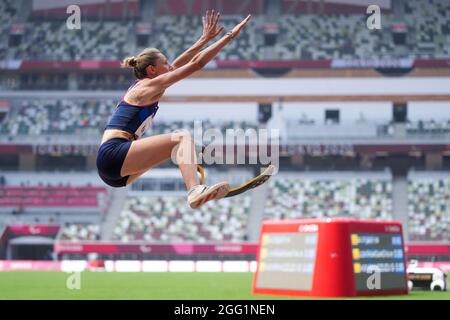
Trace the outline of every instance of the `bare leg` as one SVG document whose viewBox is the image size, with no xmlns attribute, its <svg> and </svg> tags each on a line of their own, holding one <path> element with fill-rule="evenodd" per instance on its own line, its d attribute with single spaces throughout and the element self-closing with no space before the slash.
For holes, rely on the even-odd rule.
<svg viewBox="0 0 450 320">
<path fill-rule="evenodd" d="M 183 134 L 179 135 L 180 142 L 175 148 L 174 152 L 176 152 L 176 161 L 179 167 L 185 183 L 186 187 L 188 191 L 193 187 L 199 184 L 199 179 L 197 173 L 197 161 L 194 141 L 189 133 L 184 132 Z"/>
<path fill-rule="evenodd" d="M 197 174 L 195 148 L 193 140 L 188 132 L 181 132 L 179 133 L 164 134 L 146 138 L 132 142 L 131 146 L 124 161 L 121 171 L 122 176 L 130 175 L 127 184 L 129 184 L 137 179 L 141 175 L 158 164 L 171 158 L 172 152 L 176 153 L 176 160 L 187 188 L 189 190 L 200 183 Z"/>
</svg>

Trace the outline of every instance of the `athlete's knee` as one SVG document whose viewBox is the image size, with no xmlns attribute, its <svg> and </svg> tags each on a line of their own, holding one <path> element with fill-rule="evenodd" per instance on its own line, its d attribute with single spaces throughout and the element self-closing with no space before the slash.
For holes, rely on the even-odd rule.
<svg viewBox="0 0 450 320">
<path fill-rule="evenodd" d="M 186 140 L 192 140 L 192 136 L 190 132 L 186 130 L 182 129 L 184 130 L 180 130 L 173 132 L 171 138 L 179 143 Z"/>
</svg>

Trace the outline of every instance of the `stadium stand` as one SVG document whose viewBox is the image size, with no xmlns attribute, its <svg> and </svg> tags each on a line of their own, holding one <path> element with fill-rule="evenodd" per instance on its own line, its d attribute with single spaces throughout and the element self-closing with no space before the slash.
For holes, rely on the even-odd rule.
<svg viewBox="0 0 450 320">
<path fill-rule="evenodd" d="M 47 186 L 30 187 L 24 186 L 4 186 L 0 188 L 0 205 L 4 208 L 25 207 L 23 208 L 34 207 L 99 207 L 103 199 L 102 194 L 106 193 L 106 189 L 101 187 L 82 187 L 72 186 L 68 187 L 64 186 L 59 186 L 55 187 Z"/>
<path fill-rule="evenodd" d="M 79 2 L 78 5 L 84 19 L 91 20 L 107 19 L 108 20 L 121 20 L 134 19 L 140 17 L 139 0 L 115 0 L 113 1 L 95 1 Z M 41 1 L 36 3 L 31 14 L 31 19 L 34 21 L 49 20 L 59 20 L 64 19 L 67 15 L 65 6 L 57 6 L 51 7 L 45 6 L 45 2 Z"/>
<path fill-rule="evenodd" d="M 28 100 L 22 99 L 15 108 L 11 108 L 7 123 L 2 129 L 3 133 L 8 133 L 14 136 L 19 135 L 61 134 L 89 134 L 98 135 L 104 127 L 117 101 L 110 99 L 91 99 L 93 100 L 81 99 L 76 100 L 68 99 Z"/>
<path fill-rule="evenodd" d="M 96 214 L 100 215 L 106 212 L 109 204 L 109 190 L 101 183 L 100 179 L 87 172 L 79 173 L 51 173 L 47 172 L 29 173 L 2 172 L 2 184 L 0 187 L 0 212 L 17 214 L 26 213 L 58 213 L 58 215 L 67 213 L 90 214 Z"/>
<path fill-rule="evenodd" d="M 84 74 L 78 83 L 78 88 L 81 90 L 126 90 L 135 80 L 134 75 L 128 73 L 127 75 L 121 74 L 107 74 L 109 75 L 101 74 Z"/>
<path fill-rule="evenodd" d="M 269 182 L 269 190 L 266 204 L 265 219 L 311 218 L 324 217 L 346 217 L 368 219 L 392 219 L 392 178 L 388 172 L 378 173 L 374 172 L 336 173 L 312 173 L 284 175 L 277 177 Z"/>
<path fill-rule="evenodd" d="M 366 24 L 366 16 L 350 14 L 341 14 L 332 16 L 318 15 L 286 15 L 280 21 L 281 36 L 277 45 L 276 49 L 281 59 L 322 59 L 392 57 L 398 56 L 395 45 L 388 33 L 372 32 L 368 28 L 360 27 Z M 411 37 L 406 43 L 408 54 L 403 56 L 419 58 L 448 58 L 450 51 L 450 25 L 445 13 L 450 10 L 448 1 L 438 0 L 427 2 L 415 0 L 405 2 L 405 22 Z M 383 14 L 383 26 L 391 27 L 397 21 L 395 16 L 388 14 Z"/>
<path fill-rule="evenodd" d="M 135 49 L 130 43 L 129 35 L 133 33 L 133 22 L 115 22 L 111 21 L 99 22 L 83 22 L 83 27 L 80 29 L 68 30 L 65 23 L 57 22 L 30 22 L 26 24 L 27 33 L 21 43 L 16 46 L 10 46 L 8 52 L 8 58 L 28 60 L 79 60 L 83 59 L 90 60 L 112 60 L 121 59 L 134 53 Z M 34 45 L 37 43 L 41 44 L 38 46 Z"/>
<path fill-rule="evenodd" d="M 434 120 L 432 119 L 430 120 L 408 121 L 406 125 L 407 131 L 408 133 L 413 135 L 422 134 L 446 134 L 450 133 L 450 120 Z"/>
<path fill-rule="evenodd" d="M 79 30 L 68 30 L 60 13 L 34 12 L 30 17 L 20 16 L 15 0 L 0 1 L 0 62 L 2 67 L 0 89 L 41 90 L 38 98 L 20 97 L 21 92 L 11 99 L 11 106 L 2 110 L 0 133 L 6 143 L 18 142 L 13 138 L 23 136 L 47 139 L 45 135 L 60 136 L 63 145 L 90 136 L 97 142 L 117 102 L 115 98 L 65 98 L 66 91 L 53 96 L 51 90 L 84 90 L 88 91 L 115 90 L 122 93 L 134 80 L 130 70 L 104 70 L 95 67 L 98 61 L 120 60 L 144 48 L 136 35 L 138 26 L 146 17 L 139 18 L 137 1 L 133 1 L 133 11 L 127 16 L 122 13 L 125 0 L 104 19 L 102 6 L 97 6 Z M 276 20 L 280 31 L 271 57 L 262 32 L 269 16 L 255 15 L 245 31 L 217 56 L 217 60 L 310 60 L 351 59 L 398 58 L 448 59 L 450 55 L 450 2 L 446 0 L 405 0 L 403 21 L 409 30 L 402 50 L 392 42 L 391 26 L 398 22 L 392 13 L 383 14 L 383 32 L 372 31 L 365 27 L 367 16 L 361 13 L 301 14 L 286 11 Z M 172 184 L 164 173 L 158 183 L 148 184 L 138 180 L 131 188 L 143 194 L 129 194 L 114 226 L 113 240 L 126 241 L 176 242 L 245 241 L 252 198 L 248 195 L 206 204 L 201 210 L 193 211 L 187 207 L 185 196 L 174 195 L 185 187 L 179 180 L 176 190 L 162 190 Z M 59 240 L 70 241 L 98 240 L 104 223 L 102 219 L 110 204 L 110 192 L 101 181 L 78 180 L 79 173 L 43 173 L 39 176 L 25 171 L 20 176 L 0 173 L 0 228 L 3 222 L 56 222 L 64 225 Z M 264 219 L 279 219 L 319 217 L 345 217 L 392 220 L 393 216 L 393 178 L 390 173 L 370 172 L 337 173 L 324 171 L 320 173 L 282 173 L 269 182 Z M 410 241 L 438 241 L 450 239 L 450 181 L 447 175 L 427 173 L 420 175 L 410 173 L 408 187 Z M 367 123 L 325 124 L 304 115 L 289 118 L 286 129 L 290 142 L 320 138 L 328 142 L 333 139 L 346 142 L 350 139 L 388 139 L 395 134 L 393 123 L 375 123 L 369 118 Z M 177 14 L 171 15 L 161 12 L 152 22 L 147 45 L 157 47 L 172 60 L 196 41 L 201 34 L 201 16 L 187 15 L 178 7 L 174 7 Z M 426 135 L 450 135 L 450 119 L 427 118 L 406 122 L 406 133 L 415 137 Z M 43 60 L 50 64 L 66 61 L 87 62 L 85 71 L 61 67 L 61 71 L 7 69 L 23 60 Z M 194 122 L 157 118 L 145 136 L 171 132 L 181 129 L 194 130 Z M 228 128 L 258 129 L 259 123 L 239 120 L 225 121 L 209 120 L 206 113 L 202 122 L 203 130 L 218 128 L 223 134 Z M 241 15 L 229 12 L 221 17 L 221 22 L 227 31 L 242 19 Z M 14 27 L 25 30 L 18 41 L 11 41 Z M 158 186 L 151 195 L 145 194 L 146 188 Z M 321 77 L 326 77 L 331 70 L 322 70 Z M 82 159 L 92 164 L 93 155 Z M 206 68 L 215 68 L 214 61 Z M 26 162 L 18 156 L 17 163 Z M 84 173 L 97 177 L 95 172 Z M 52 161 L 62 161 L 56 156 Z M 70 169 L 76 166 L 70 161 Z M 34 158 L 43 156 L 35 153 Z"/>
<path fill-rule="evenodd" d="M 405 2 L 404 19 L 408 32 L 408 38 L 405 44 L 406 50 L 398 50 L 389 32 L 373 32 L 365 27 L 367 18 L 365 14 L 347 14 L 343 13 L 331 15 L 307 14 L 297 15 L 283 14 L 277 21 L 280 30 L 275 48 L 276 59 L 282 60 L 299 59 L 309 60 L 332 59 L 362 59 L 384 57 L 434 58 L 435 59 L 446 58 L 450 55 L 450 25 L 446 14 L 450 9 L 448 1 L 442 0 L 432 0 L 431 4 L 420 0 Z M 120 60 L 144 48 L 137 45 L 136 37 L 130 37 L 136 28 L 135 17 L 122 21 L 84 21 L 82 30 L 67 30 L 66 25 L 60 21 L 29 21 L 25 22 L 26 34 L 16 46 L 0 47 L 0 59 L 49 60 L 71 61 L 84 59 L 107 60 Z M 154 20 L 148 45 L 160 48 L 170 59 L 174 59 L 196 41 L 200 35 L 201 16 L 180 16 L 160 15 Z M 265 15 L 255 15 L 247 31 L 234 41 L 227 49 L 218 55 L 218 60 L 266 60 L 264 40 L 261 31 L 266 20 Z M 14 22 L 16 13 L 12 1 L 8 1 L 1 6 L 6 23 L 2 25 L 2 36 L 7 38 L 9 26 Z M 240 21 L 241 15 L 222 15 L 221 22 L 227 31 Z M 398 22 L 393 14 L 383 13 L 383 23 L 386 29 Z"/>
<path fill-rule="evenodd" d="M 11 25 L 15 22 L 18 14 L 18 9 L 14 6 L 15 0 L 6 0 L 0 2 L 0 17 L 1 21 L 0 26 L 0 61 L 6 58 L 9 51 L 8 41 L 8 37 Z"/>
<path fill-rule="evenodd" d="M 369 52 L 373 54 L 375 45 L 375 39 L 371 37 L 368 29 L 360 27 L 361 23 L 365 23 L 365 17 L 356 15 L 320 16 L 313 15 L 307 16 L 296 16 L 286 15 L 280 21 L 280 38 L 275 50 L 280 58 L 285 60 L 290 59 L 327 59 L 340 58 L 367 57 Z M 359 42 L 364 45 L 358 46 Z"/>
<path fill-rule="evenodd" d="M 118 100 L 101 98 L 42 99 L 11 99 L 12 106 L 3 120 L 0 133 L 15 136 L 63 135 L 96 136 L 100 135 Z M 319 123 L 311 119 L 304 118 L 304 114 L 296 116 L 291 116 L 286 120 L 287 136 L 290 141 L 295 141 L 299 139 L 323 137 L 327 138 L 332 131 L 333 136 L 343 138 L 347 137 L 372 138 L 383 136 L 392 136 L 394 130 L 392 124 L 367 120 L 362 122 L 358 119 L 350 123 L 330 124 Z M 450 120 L 444 117 L 410 121 L 406 122 L 406 129 L 408 134 L 416 136 L 421 135 L 441 135 L 450 133 Z M 146 132 L 146 136 L 173 132 L 177 130 L 184 129 L 193 133 L 196 127 L 194 121 L 171 120 L 157 117 L 150 129 Z M 201 122 L 202 130 L 217 129 L 224 135 L 227 129 L 257 129 L 259 124 L 255 121 L 243 120 L 212 120 L 207 119 Z"/>
<path fill-rule="evenodd" d="M 22 135 L 37 136 L 43 134 L 54 135 L 63 134 L 68 135 L 72 134 L 83 135 L 100 136 L 117 103 L 118 100 L 93 98 L 95 99 L 22 99 L 13 101 L 14 108 L 10 108 L 7 118 L 5 116 L 4 125 L 0 127 L 0 132 L 6 134 L 13 136 Z M 172 132 L 176 130 L 184 129 L 188 130 L 192 133 L 194 130 L 194 121 L 172 121 L 156 120 L 153 125 L 146 133 L 146 135 L 160 134 Z M 207 120 L 201 122 L 203 130 L 218 128 L 224 135 L 227 129 L 255 129 L 259 126 L 256 122 L 242 121 L 213 121 Z"/>
<path fill-rule="evenodd" d="M 66 223 L 60 232 L 58 239 L 61 241 L 69 241 L 73 242 L 80 241 L 95 241 L 100 239 L 100 226 L 96 224 L 74 224 Z"/>
<path fill-rule="evenodd" d="M 450 54 L 450 22 L 447 15 L 450 11 L 450 3 L 445 0 L 431 0 L 426 2 L 418 0 L 412 1 L 405 1 L 405 21 L 413 36 L 411 41 L 407 42 L 408 51 L 417 57 L 438 59 L 443 58 L 448 58 Z"/>
<path fill-rule="evenodd" d="M 372 172 L 345 173 L 329 173 L 282 174 L 273 178 L 269 183 L 269 188 L 264 218 L 271 219 L 327 217 L 349 217 L 367 219 L 392 219 L 392 178 L 389 172 L 376 173 Z M 198 211 L 191 210 L 185 204 L 185 196 L 169 195 L 159 196 L 132 195 L 127 198 L 126 203 L 114 230 L 114 239 L 127 242 L 136 240 L 157 241 L 192 241 L 197 242 L 220 241 L 241 241 L 245 239 L 249 213 L 252 199 L 251 195 L 227 199 L 214 203 L 208 203 Z"/>
<path fill-rule="evenodd" d="M 200 35 L 201 17 L 184 16 L 180 17 L 166 16 L 162 16 L 157 19 L 156 25 L 157 35 L 151 45 L 158 48 L 170 58 L 168 59 L 174 59 L 190 46 L 198 39 Z M 258 44 L 262 42 L 262 38 L 259 37 L 260 33 L 257 31 L 264 19 L 262 16 L 256 16 L 251 19 L 253 23 L 248 25 L 248 31 L 243 34 L 229 45 L 226 50 L 218 54 L 217 59 L 230 60 L 258 60 L 263 59 L 262 53 L 259 49 Z M 233 26 L 240 22 L 242 18 L 241 16 L 226 15 L 221 17 L 221 23 L 225 28 L 225 30 L 231 30 Z"/>
<path fill-rule="evenodd" d="M 390 34 L 386 32 L 373 32 L 365 27 L 367 18 L 365 14 L 337 14 L 329 15 L 307 14 L 298 15 L 284 14 L 277 20 L 280 29 L 275 50 L 277 54 L 276 58 L 281 60 L 298 59 L 312 60 L 327 59 L 390 57 L 399 56 L 421 58 L 448 58 L 450 51 L 450 26 L 446 14 L 450 9 L 448 1 L 442 0 L 434 0 L 429 3 L 418 0 L 405 2 L 405 22 L 411 37 L 406 43 L 408 55 L 402 54 L 398 52 Z M 195 30 L 200 21 L 198 17 L 182 17 L 181 22 L 185 28 L 176 28 L 172 27 L 175 17 L 164 16 L 158 19 L 158 28 L 159 32 L 156 46 L 171 54 L 178 54 L 186 47 L 196 40 Z M 265 21 L 264 16 L 255 16 L 249 28 L 248 36 L 238 38 L 232 47 L 219 55 L 219 59 L 230 60 L 259 60 L 264 59 L 263 53 L 264 47 L 262 37 L 258 37 L 259 32 L 254 32 L 262 29 L 262 25 Z M 398 20 L 394 15 L 383 13 L 383 24 L 388 28 Z M 238 21 L 239 17 L 225 16 L 221 19 L 225 27 L 230 27 Z"/>
<path fill-rule="evenodd" d="M 251 198 L 247 196 L 236 198 L 224 199 L 218 202 L 208 202 L 198 210 L 192 210 L 186 204 L 186 196 L 168 196 L 129 196 L 114 230 L 114 239 L 126 242 L 137 240 L 172 242 L 183 241 L 193 241 L 202 243 L 216 241 L 241 241 L 245 240 L 247 220 L 251 202 Z"/>
<path fill-rule="evenodd" d="M 436 241 L 449 240 L 450 230 L 450 175 L 446 172 L 417 172 L 411 171 L 408 177 L 408 200 L 409 234 L 411 240 L 418 241 Z"/>
</svg>

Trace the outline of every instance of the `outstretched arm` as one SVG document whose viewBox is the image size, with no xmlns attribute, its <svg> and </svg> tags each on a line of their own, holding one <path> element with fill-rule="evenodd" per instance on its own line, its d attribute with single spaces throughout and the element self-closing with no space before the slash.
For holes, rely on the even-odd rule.
<svg viewBox="0 0 450 320">
<path fill-rule="evenodd" d="M 134 100 L 138 101 L 142 104 L 153 102 L 162 95 L 167 88 L 177 82 L 189 76 L 195 72 L 201 69 L 219 53 L 221 49 L 227 45 L 232 39 L 239 35 L 240 31 L 251 18 L 249 14 L 245 19 L 220 39 L 202 51 L 197 53 L 191 60 L 184 65 L 176 69 L 160 75 L 152 79 L 145 79 L 141 81 L 141 85 L 137 88 L 133 88 L 128 94 L 133 96 Z"/>
<path fill-rule="evenodd" d="M 224 27 L 223 26 L 217 29 L 217 24 L 220 17 L 220 13 L 213 10 L 210 13 L 208 9 L 205 16 L 202 17 L 203 25 L 203 33 L 197 42 L 177 58 L 172 64 L 173 68 L 176 69 L 184 65 L 190 61 L 195 55 L 199 53 L 202 48 L 211 40 L 223 31 Z"/>
<path fill-rule="evenodd" d="M 222 48 L 228 44 L 232 40 L 239 35 L 241 30 L 251 18 L 251 15 L 248 15 L 244 20 L 237 25 L 223 37 L 207 48 L 194 56 L 190 63 L 197 64 L 202 68 L 218 54 Z"/>
<path fill-rule="evenodd" d="M 202 51 L 196 54 L 190 61 L 180 68 L 161 75 L 149 81 L 149 85 L 158 87 L 163 90 L 180 80 L 181 80 L 189 76 L 193 73 L 201 69 L 219 53 L 221 49 L 227 45 L 231 40 L 238 36 L 241 30 L 251 18 L 249 14 L 246 18 L 220 39 Z"/>
</svg>

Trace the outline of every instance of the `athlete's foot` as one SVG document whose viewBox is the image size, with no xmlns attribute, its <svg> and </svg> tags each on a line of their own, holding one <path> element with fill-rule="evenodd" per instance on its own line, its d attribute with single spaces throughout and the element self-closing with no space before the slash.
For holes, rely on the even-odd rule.
<svg viewBox="0 0 450 320">
<path fill-rule="evenodd" d="M 194 187 L 189 191 L 188 196 L 188 203 L 190 207 L 194 209 L 198 208 L 202 205 L 208 201 L 213 200 L 217 200 L 222 198 L 227 195 L 230 189 L 230 186 L 228 182 L 221 182 L 211 186 L 202 185 L 198 185 Z"/>
</svg>

